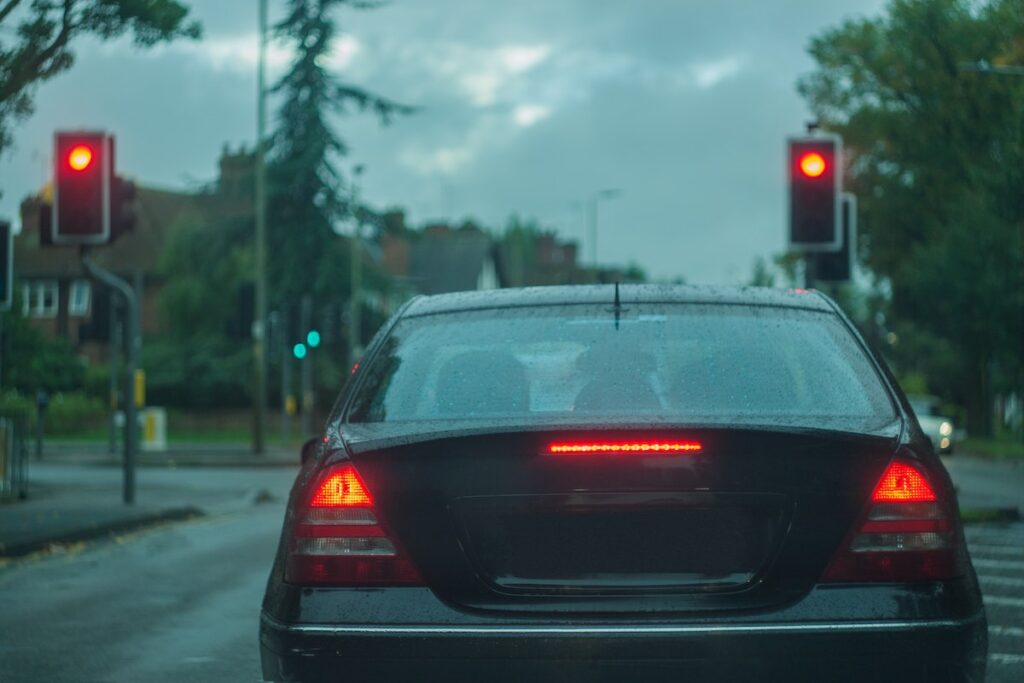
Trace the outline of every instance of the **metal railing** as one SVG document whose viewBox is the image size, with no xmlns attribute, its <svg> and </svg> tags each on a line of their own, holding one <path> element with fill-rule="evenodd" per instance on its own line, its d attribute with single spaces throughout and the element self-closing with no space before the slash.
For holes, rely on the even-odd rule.
<svg viewBox="0 0 1024 683">
<path fill-rule="evenodd" d="M 28 482 L 27 464 L 28 460 L 28 445 L 26 437 L 29 429 L 29 420 L 25 415 L 0 413 L 0 499 L 27 498 Z"/>
</svg>

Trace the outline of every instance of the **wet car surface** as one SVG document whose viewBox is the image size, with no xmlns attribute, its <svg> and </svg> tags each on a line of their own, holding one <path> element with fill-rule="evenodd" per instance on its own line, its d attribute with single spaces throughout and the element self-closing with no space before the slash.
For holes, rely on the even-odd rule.
<svg viewBox="0 0 1024 683">
<path fill-rule="evenodd" d="M 948 475 L 915 424 L 904 397 L 834 305 L 821 294 L 734 288 L 608 286 L 451 295 L 413 300 L 384 327 L 344 392 L 317 451 L 296 480 L 263 607 L 261 637 L 264 675 L 271 680 L 314 680 L 343 669 L 358 681 L 380 675 L 462 679 L 577 676 L 599 681 L 633 672 L 647 679 L 725 680 L 756 675 L 814 681 L 828 665 L 831 680 L 978 680 L 985 668 L 986 622 Z"/>
</svg>

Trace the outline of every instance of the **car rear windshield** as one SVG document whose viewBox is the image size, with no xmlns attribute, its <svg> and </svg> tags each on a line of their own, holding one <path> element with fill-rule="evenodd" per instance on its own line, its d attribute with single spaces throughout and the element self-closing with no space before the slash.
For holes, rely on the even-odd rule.
<svg viewBox="0 0 1024 683">
<path fill-rule="evenodd" d="M 895 420 L 894 407 L 873 365 L 842 322 L 835 314 L 790 308 L 695 304 L 647 304 L 626 306 L 617 317 L 611 306 L 571 305 L 476 310 L 405 318 L 396 325 L 365 372 L 347 419 L 353 423 L 447 423 L 469 421 L 512 422 L 516 424 L 589 423 L 730 423 L 782 425 L 855 431 L 880 427 Z"/>
</svg>

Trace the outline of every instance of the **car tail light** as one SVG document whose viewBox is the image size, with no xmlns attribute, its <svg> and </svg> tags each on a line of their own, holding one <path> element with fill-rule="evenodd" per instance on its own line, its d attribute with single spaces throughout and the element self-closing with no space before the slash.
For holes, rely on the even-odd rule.
<svg viewBox="0 0 1024 683">
<path fill-rule="evenodd" d="M 826 570 L 823 578 L 824 582 L 880 582 L 933 581 L 954 578 L 965 573 L 966 562 L 958 534 L 947 506 L 940 499 L 919 466 L 896 459 L 888 467 L 873 491 L 869 508 L 853 534 L 849 536 Z"/>
<path fill-rule="evenodd" d="M 305 585 L 366 586 L 422 584 L 422 580 L 415 568 L 380 527 L 372 496 L 353 465 L 346 463 L 329 468 L 321 474 L 307 499 L 296 513 L 296 521 L 290 541 L 284 579 L 290 583 Z"/>
<path fill-rule="evenodd" d="M 633 442 L 617 441 L 615 442 L 587 442 L 553 443 L 548 445 L 547 453 L 553 455 L 581 455 L 604 454 L 622 455 L 639 454 L 696 454 L 702 451 L 702 443 L 690 441 L 639 441 Z"/>
</svg>

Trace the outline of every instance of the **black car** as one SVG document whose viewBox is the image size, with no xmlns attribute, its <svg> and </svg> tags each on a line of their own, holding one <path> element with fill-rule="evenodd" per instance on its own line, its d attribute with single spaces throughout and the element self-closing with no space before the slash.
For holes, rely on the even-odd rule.
<svg viewBox="0 0 1024 683">
<path fill-rule="evenodd" d="M 967 552 L 950 478 L 916 423 L 895 381 L 832 301 L 815 291 L 606 285 L 455 294 L 413 299 L 383 327 L 345 388 L 322 437 L 294 485 L 261 614 L 262 671 L 268 680 L 415 681 L 754 681 L 983 681 L 988 634 L 980 592 Z"/>
</svg>

